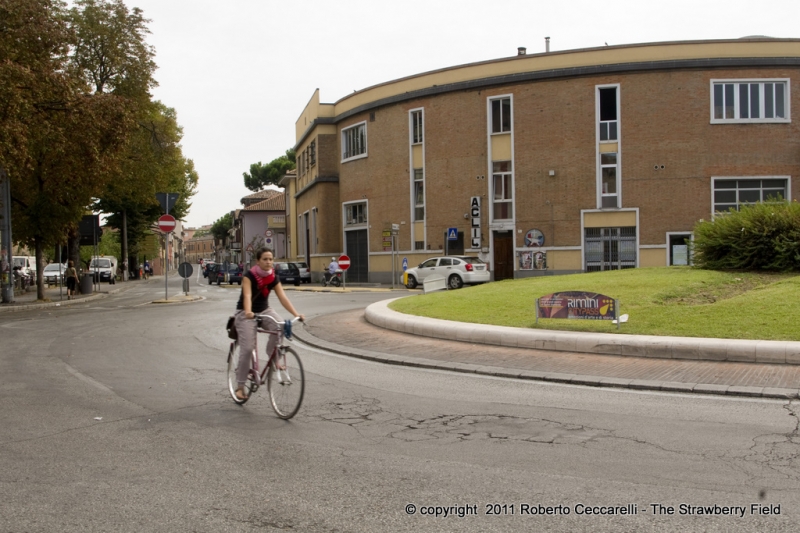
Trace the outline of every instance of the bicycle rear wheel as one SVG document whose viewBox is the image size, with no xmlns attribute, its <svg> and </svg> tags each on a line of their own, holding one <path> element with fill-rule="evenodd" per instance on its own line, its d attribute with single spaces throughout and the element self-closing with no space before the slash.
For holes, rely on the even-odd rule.
<svg viewBox="0 0 800 533">
<path fill-rule="evenodd" d="M 240 405 L 244 404 L 250 397 L 254 391 L 253 388 L 253 383 L 250 375 L 244 386 L 244 391 L 247 399 L 241 400 L 237 398 L 235 392 L 238 385 L 236 375 L 236 370 L 238 365 L 240 349 L 238 343 L 239 342 L 232 342 L 229 351 L 227 363 L 227 370 L 228 390 L 234 402 Z"/>
<path fill-rule="evenodd" d="M 272 406 L 279 418 L 290 419 L 296 414 L 300 407 L 303 399 L 305 383 L 303 366 L 297 353 L 292 348 L 286 347 L 282 355 L 278 355 L 270 364 L 267 376 L 267 385 Z"/>
</svg>

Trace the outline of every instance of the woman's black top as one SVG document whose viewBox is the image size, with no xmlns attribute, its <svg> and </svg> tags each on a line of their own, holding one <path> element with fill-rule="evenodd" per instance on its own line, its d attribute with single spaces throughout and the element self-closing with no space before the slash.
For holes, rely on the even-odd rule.
<svg viewBox="0 0 800 533">
<path fill-rule="evenodd" d="M 259 289 L 258 279 L 252 272 L 248 271 L 243 275 L 251 281 L 252 296 L 251 296 L 252 312 L 257 314 L 263 312 L 268 306 L 268 302 L 269 294 L 280 281 L 273 268 L 270 275 L 261 279 L 261 288 Z M 244 299 L 243 294 L 244 286 L 237 305 L 237 310 L 244 310 L 243 303 Z"/>
</svg>

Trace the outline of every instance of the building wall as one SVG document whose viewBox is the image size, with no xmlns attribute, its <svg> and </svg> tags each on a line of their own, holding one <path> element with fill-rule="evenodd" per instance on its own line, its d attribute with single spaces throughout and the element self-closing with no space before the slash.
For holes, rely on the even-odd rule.
<svg viewBox="0 0 800 533">
<path fill-rule="evenodd" d="M 584 269 L 584 229 L 606 227 L 599 224 L 624 222 L 636 226 L 635 245 L 637 266 L 660 266 L 667 263 L 667 233 L 690 233 L 697 221 L 713 217 L 711 177 L 789 176 L 789 198 L 798 199 L 800 167 L 800 139 L 796 117 L 789 123 L 711 124 L 712 79 L 789 79 L 789 112 L 800 113 L 800 42 L 789 41 L 780 53 L 792 53 L 794 65 L 703 68 L 676 68 L 666 64 L 661 70 L 631 69 L 613 73 L 591 72 L 448 92 L 406 99 L 396 96 L 411 79 L 388 83 L 337 102 L 337 122 L 336 151 L 322 155 L 322 137 L 318 135 L 318 165 L 338 176 L 340 183 L 319 185 L 298 197 L 298 212 L 321 205 L 317 223 L 339 233 L 338 245 L 345 230 L 341 206 L 351 202 L 367 202 L 371 275 L 384 276 L 392 270 L 382 246 L 382 232 L 399 224 L 399 250 L 413 265 L 429 256 L 443 253 L 446 228 L 456 227 L 468 242 L 471 221 L 468 217 L 470 197 L 481 197 L 481 257 L 492 262 L 492 235 L 490 229 L 492 157 L 505 150 L 512 161 L 514 188 L 514 251 L 531 250 L 523 243 L 526 231 L 537 228 L 544 234 L 550 272 L 572 272 Z M 598 213 L 598 135 L 597 86 L 618 86 L 618 151 L 621 206 Z M 635 46 L 615 52 L 617 61 L 702 59 L 704 52 L 717 57 L 767 57 L 778 52 L 773 43 L 736 42 L 722 48 L 718 43 L 686 43 L 658 48 Z M 416 228 L 424 233 L 425 251 L 414 250 L 413 225 L 412 149 L 423 155 L 426 221 Z M 488 134 L 487 98 L 509 96 L 512 100 L 513 144 Z M 367 130 L 367 157 L 341 162 L 342 130 L 363 121 Z M 409 147 L 409 110 L 424 109 L 424 141 L 421 149 Z M 600 51 L 538 59 L 537 69 L 545 65 L 577 66 Z M 509 69 L 509 59 L 473 68 L 475 78 Z M 516 66 L 534 64 L 527 57 Z M 369 105 L 377 99 L 392 97 L 380 104 Z M 532 275 L 515 267 L 517 276 Z M 335 144 L 326 141 L 326 151 Z"/>
</svg>

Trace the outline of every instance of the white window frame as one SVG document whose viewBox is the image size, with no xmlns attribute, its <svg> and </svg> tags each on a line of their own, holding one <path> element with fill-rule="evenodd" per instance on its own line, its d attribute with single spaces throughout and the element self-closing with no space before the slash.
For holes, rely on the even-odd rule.
<svg viewBox="0 0 800 533">
<path fill-rule="evenodd" d="M 487 98 L 488 112 L 488 130 L 490 135 L 501 135 L 512 134 L 514 129 L 514 109 L 513 94 L 507 94 L 505 95 L 500 95 Z M 492 130 L 494 125 L 493 116 L 493 111 L 492 106 L 495 101 L 501 101 L 500 107 L 501 113 L 501 117 L 500 121 L 501 125 L 501 131 L 496 132 Z M 509 131 L 502 131 L 502 100 L 509 100 L 510 115 L 509 120 Z"/>
<path fill-rule="evenodd" d="M 688 235 L 690 240 L 688 260 L 690 266 L 693 265 L 693 254 L 692 254 L 694 239 L 694 231 L 676 231 L 674 232 L 666 232 L 666 244 L 665 249 L 666 253 L 665 262 L 665 266 L 674 266 L 670 264 L 670 256 L 672 252 L 670 248 L 670 240 L 673 235 Z M 644 246 L 640 246 L 640 248 L 644 248 Z"/>
<path fill-rule="evenodd" d="M 425 175 L 424 168 L 412 169 L 412 217 L 413 222 L 424 222 L 426 218 L 425 213 Z M 422 199 L 421 203 L 417 203 L 417 185 L 420 184 L 422 188 Z M 417 219 L 416 214 L 416 209 L 422 208 L 423 212 L 423 215 L 421 219 Z M 416 171 L 419 170 L 421 174 L 421 179 L 416 179 Z"/>
<path fill-rule="evenodd" d="M 716 210 L 715 193 L 716 189 L 715 185 L 717 181 L 730 180 L 785 180 L 786 184 L 784 201 L 790 202 L 792 197 L 791 184 L 791 176 L 787 175 L 770 175 L 764 176 L 712 176 L 710 184 L 711 190 L 711 209 L 712 219 L 718 215 L 723 215 L 727 212 L 721 212 Z M 741 204 L 737 199 L 736 206 L 748 204 Z M 763 186 L 758 190 L 763 191 Z M 736 188 L 737 191 L 741 189 Z"/>
<path fill-rule="evenodd" d="M 621 139 L 621 84 L 618 83 L 614 84 L 595 85 L 596 110 L 596 137 L 598 143 L 618 143 Z M 601 121 L 600 96 L 600 89 L 609 89 L 611 88 L 615 88 L 616 106 L 617 115 L 615 121 Z M 612 122 L 616 123 L 616 139 L 611 139 L 601 140 L 601 129 L 603 123 L 609 124 Z"/>
<path fill-rule="evenodd" d="M 596 125 L 596 144 L 597 148 L 596 165 L 596 208 L 605 210 L 622 209 L 622 168 L 621 161 L 622 157 L 621 112 L 621 84 L 618 83 L 614 84 L 595 85 Z M 611 207 L 603 207 L 602 201 L 604 196 L 603 192 L 603 168 L 609 168 L 613 165 L 603 165 L 600 146 L 615 143 L 617 144 L 616 156 L 616 191 L 617 205 L 615 208 Z M 612 140 L 601 140 L 601 122 L 611 122 L 609 121 L 601 121 L 600 96 L 600 89 L 606 89 L 615 87 L 617 116 L 616 121 L 617 126 L 616 139 Z M 609 194 L 605 196 L 613 196 Z"/>
<path fill-rule="evenodd" d="M 341 134 L 341 149 L 342 163 L 359 159 L 368 157 L 368 140 L 367 123 L 365 120 L 342 129 Z M 348 133 L 351 131 L 356 130 L 363 127 L 364 145 L 363 152 L 346 158 L 346 153 Z"/>
<path fill-rule="evenodd" d="M 424 139 L 424 115 L 422 107 L 417 109 L 413 109 L 409 111 L 410 142 L 411 145 L 418 145 L 423 143 Z M 419 120 L 417 122 L 417 116 Z"/>
<path fill-rule="evenodd" d="M 359 200 L 355 201 L 343 202 L 342 217 L 343 227 L 347 228 L 364 227 L 368 225 L 369 216 L 368 205 L 368 201 L 366 200 Z M 352 206 L 362 204 L 364 207 L 364 218 L 363 222 L 354 222 L 352 223 L 348 222 L 348 210 Z"/>
<path fill-rule="evenodd" d="M 411 248 L 414 249 L 416 242 L 423 242 L 423 251 L 427 246 L 427 211 L 421 220 L 416 220 L 416 187 L 415 170 L 422 170 L 423 203 L 422 206 L 426 212 L 426 197 L 427 191 L 425 163 L 425 133 L 424 129 L 425 121 L 425 112 L 424 107 L 409 109 L 409 138 L 408 136 L 409 148 L 410 190 L 409 188 L 410 200 L 409 204 L 411 224 Z M 422 167 L 414 168 L 413 146 L 421 146 L 422 152 Z M 420 117 L 421 135 L 415 142 L 415 114 Z M 417 235 L 415 222 L 422 222 L 423 226 L 422 235 Z"/>
<path fill-rule="evenodd" d="M 491 213 L 492 221 L 509 221 L 514 220 L 514 213 L 515 209 L 514 200 L 514 168 L 513 161 L 508 161 L 512 170 L 506 171 L 501 171 L 495 172 L 493 168 L 494 163 L 501 163 L 505 161 L 496 161 L 492 163 L 492 170 L 490 186 Z M 503 176 L 502 183 L 504 184 L 503 189 L 504 194 L 506 191 L 505 184 L 507 180 L 510 188 L 510 196 L 501 200 L 495 200 L 495 176 Z M 506 203 L 510 205 L 511 216 L 507 218 L 495 218 L 495 205 L 501 203 Z M 510 179 L 506 180 L 504 176 L 508 176 Z"/>
<path fill-rule="evenodd" d="M 791 123 L 791 90 L 789 78 L 767 78 L 755 79 L 748 78 L 744 79 L 710 79 L 710 124 L 760 123 Z M 784 102 L 785 118 L 764 118 L 765 110 L 764 83 L 784 83 L 785 87 L 784 96 L 785 100 Z M 726 118 L 715 118 L 714 99 L 714 88 L 716 84 L 734 84 L 734 101 L 733 105 L 734 111 L 734 118 L 730 119 Z M 740 97 L 739 84 L 754 84 L 759 84 L 759 118 L 739 118 L 740 108 Z"/>
</svg>

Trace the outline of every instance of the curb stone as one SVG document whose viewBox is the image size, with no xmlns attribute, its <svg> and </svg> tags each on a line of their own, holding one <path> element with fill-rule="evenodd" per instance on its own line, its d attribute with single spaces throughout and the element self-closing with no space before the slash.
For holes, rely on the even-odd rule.
<svg viewBox="0 0 800 533">
<path fill-rule="evenodd" d="M 548 373 L 465 363 L 456 363 L 368 351 L 332 343 L 316 337 L 306 331 L 304 324 L 303 328 L 296 328 L 293 333 L 300 342 L 329 352 L 380 363 L 484 375 L 495 377 L 559 383 L 597 387 L 684 393 L 779 399 L 800 399 L 800 390 L 796 389 L 749 387 L 721 385 L 654 381 L 656 380 L 631 380 L 596 376 L 556 373 Z"/>
</svg>

